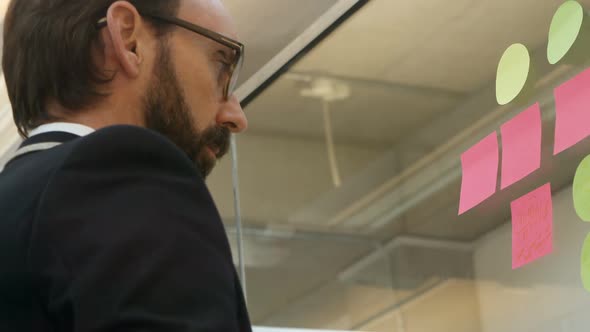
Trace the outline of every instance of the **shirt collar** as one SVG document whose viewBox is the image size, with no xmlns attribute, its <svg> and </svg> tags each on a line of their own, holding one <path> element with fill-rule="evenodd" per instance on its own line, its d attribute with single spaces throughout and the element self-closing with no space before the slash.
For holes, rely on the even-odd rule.
<svg viewBox="0 0 590 332">
<path fill-rule="evenodd" d="M 64 132 L 73 134 L 82 137 L 90 134 L 96 130 L 92 128 L 84 125 L 74 123 L 58 122 L 54 122 L 52 123 L 44 124 L 30 131 L 28 136 L 31 137 L 41 134 L 51 132 Z"/>
</svg>

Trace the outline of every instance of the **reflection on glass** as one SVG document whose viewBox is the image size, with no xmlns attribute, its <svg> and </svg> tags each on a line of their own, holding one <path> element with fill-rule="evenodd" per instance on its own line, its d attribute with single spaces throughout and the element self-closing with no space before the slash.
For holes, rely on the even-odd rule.
<svg viewBox="0 0 590 332">
<path fill-rule="evenodd" d="M 245 246 L 250 311 L 255 325 L 319 329 L 409 332 L 429 331 L 476 332 L 586 332 L 590 322 L 585 310 L 590 302 L 581 274 L 587 279 L 585 239 L 590 229 L 576 214 L 572 192 L 572 179 L 581 160 L 590 153 L 590 140 L 584 139 L 554 157 L 555 89 L 585 70 L 584 64 L 566 59 L 554 65 L 547 63 L 548 30 L 561 1 L 405 1 L 373 0 L 281 76 L 246 108 L 250 123 L 249 132 L 238 138 L 242 212 L 246 229 Z M 495 195 L 458 216 L 461 181 L 461 154 L 494 131 L 501 139 L 500 128 L 535 103 L 539 103 L 542 130 L 541 167 L 501 190 L 499 173 Z M 513 271 L 511 203 L 549 182 L 552 192 L 553 231 L 552 252 Z M 521 42 L 526 46 L 535 69 L 529 98 L 498 107 L 496 99 L 497 66 L 507 46 Z M 223 165 L 210 182 L 224 218 L 231 220 L 231 190 Z M 590 8 L 590 1 L 578 1 L 584 8 Z"/>
</svg>

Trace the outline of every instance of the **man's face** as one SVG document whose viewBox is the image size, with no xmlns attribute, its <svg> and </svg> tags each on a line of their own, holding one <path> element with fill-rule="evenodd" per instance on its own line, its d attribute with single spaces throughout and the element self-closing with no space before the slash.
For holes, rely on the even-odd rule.
<svg viewBox="0 0 590 332">
<path fill-rule="evenodd" d="M 144 94 L 143 105 L 146 126 L 168 137 L 196 163 L 204 177 L 208 176 L 218 159 L 228 152 L 230 132 L 239 133 L 247 128 L 247 120 L 236 98 L 231 95 L 228 101 L 223 96 L 223 81 L 221 77 L 226 67 L 227 60 L 224 55 L 228 53 L 227 47 L 190 31 L 176 27 L 167 37 L 159 42 L 159 50 L 154 62 L 152 77 Z M 178 17 L 235 39 L 231 21 L 225 10 L 217 0 L 184 0 L 179 11 Z"/>
<path fill-rule="evenodd" d="M 196 124 L 190 108 L 187 103 L 171 62 L 170 52 L 166 41 L 163 41 L 158 52 L 157 61 L 159 65 L 154 67 L 153 78 L 144 96 L 144 110 L 146 127 L 162 134 L 170 139 L 190 157 L 196 164 L 204 178 L 209 174 L 215 165 L 216 159 L 220 158 L 227 152 L 229 145 L 230 131 L 227 127 L 216 125 L 203 129 L 199 129 Z"/>
</svg>

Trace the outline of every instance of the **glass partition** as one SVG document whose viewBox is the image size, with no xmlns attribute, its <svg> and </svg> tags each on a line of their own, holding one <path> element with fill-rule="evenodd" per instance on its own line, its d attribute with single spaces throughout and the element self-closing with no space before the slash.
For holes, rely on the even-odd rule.
<svg viewBox="0 0 590 332">
<path fill-rule="evenodd" d="M 584 310 L 590 303 L 590 276 L 585 259 L 590 252 L 584 245 L 590 226 L 584 222 L 587 197 L 584 162 L 576 177 L 576 171 L 590 150 L 590 100 L 589 54 L 587 50 L 589 1 L 528 0 L 462 1 L 404 1 L 372 0 L 284 72 L 245 107 L 251 129 L 237 140 L 249 308 L 255 325 L 297 328 L 403 332 L 436 331 L 469 332 L 586 331 L 590 321 Z M 229 160 L 224 161 L 209 183 L 232 235 L 233 211 Z"/>
</svg>

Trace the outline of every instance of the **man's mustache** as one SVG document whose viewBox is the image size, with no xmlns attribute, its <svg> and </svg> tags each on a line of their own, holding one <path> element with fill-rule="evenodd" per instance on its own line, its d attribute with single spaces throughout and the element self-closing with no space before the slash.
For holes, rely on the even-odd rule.
<svg viewBox="0 0 590 332">
<path fill-rule="evenodd" d="M 203 145 L 211 148 L 216 151 L 216 157 L 219 159 L 228 152 L 230 145 L 231 131 L 226 127 L 218 126 L 207 129 L 202 135 L 203 139 Z"/>
</svg>

